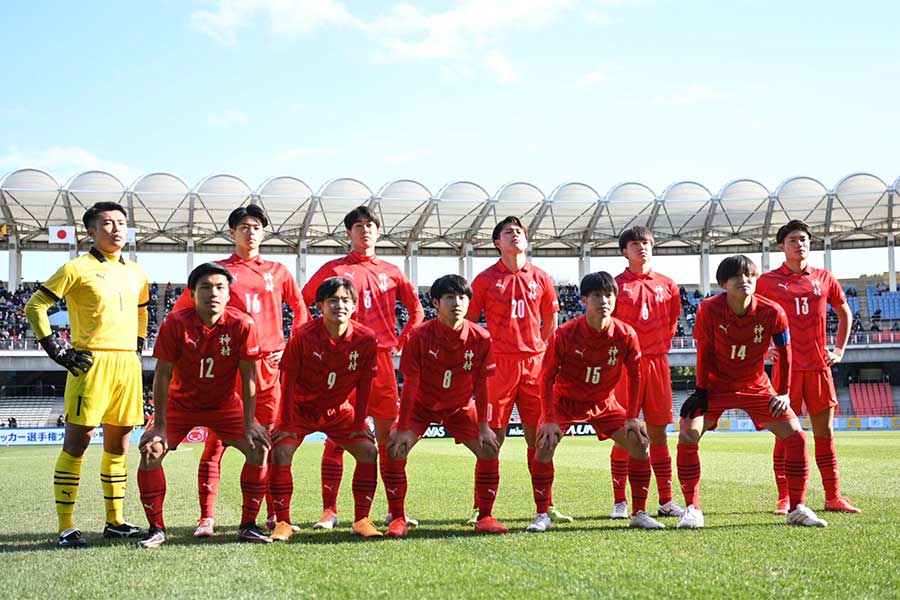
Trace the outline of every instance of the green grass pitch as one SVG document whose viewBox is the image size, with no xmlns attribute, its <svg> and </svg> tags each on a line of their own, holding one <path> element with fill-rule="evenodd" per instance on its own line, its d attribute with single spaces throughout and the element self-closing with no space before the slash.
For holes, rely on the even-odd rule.
<svg viewBox="0 0 900 600">
<path fill-rule="evenodd" d="M 463 522 L 471 507 L 474 458 L 449 440 L 423 440 L 410 455 L 408 512 L 422 523 L 404 540 L 364 541 L 350 535 L 352 458 L 348 456 L 340 499 L 341 525 L 332 532 L 312 531 L 309 525 L 319 516 L 319 443 L 303 444 L 295 458 L 294 520 L 304 527 L 290 542 L 261 546 L 234 542 L 240 510 L 239 475 L 242 458 L 234 449 L 226 453 L 217 510 L 218 536 L 201 542 L 191 537 L 197 514 L 195 473 L 201 447 L 187 444 L 165 461 L 170 486 L 165 509 L 171 542 L 156 550 L 142 550 L 129 543 L 102 540 L 103 509 L 98 474 L 100 448 L 88 450 L 75 517 L 92 547 L 77 551 L 54 549 L 56 523 L 50 478 L 59 447 L 0 448 L 0 494 L 3 516 L 0 532 L 0 563 L 9 597 L 154 598 L 336 598 L 535 597 L 688 598 L 697 597 L 884 598 L 900 595 L 900 434 L 893 432 L 839 433 L 837 441 L 844 492 L 865 511 L 859 515 L 821 513 L 831 524 L 825 529 L 788 528 L 773 512 L 775 492 L 770 463 L 772 437 L 763 433 L 707 435 L 701 446 L 705 531 L 679 531 L 676 519 L 664 519 L 666 531 L 629 531 L 626 522 L 608 520 L 612 503 L 608 456 L 611 445 L 592 438 L 566 438 L 557 454 L 554 498 L 561 509 L 577 518 L 544 534 L 523 533 L 534 511 L 522 439 L 509 439 L 502 452 L 502 477 L 495 515 L 514 531 L 506 536 L 478 537 Z M 135 478 L 138 452 L 132 447 L 129 456 L 130 481 L 126 515 L 131 522 L 144 525 Z M 809 505 L 818 511 L 824 502 L 818 471 L 811 462 Z M 381 522 L 386 509 L 380 485 L 372 516 Z"/>
</svg>

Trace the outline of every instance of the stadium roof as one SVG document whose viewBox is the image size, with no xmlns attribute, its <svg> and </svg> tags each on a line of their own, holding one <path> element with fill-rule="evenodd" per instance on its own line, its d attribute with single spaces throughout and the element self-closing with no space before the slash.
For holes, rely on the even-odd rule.
<svg viewBox="0 0 900 600">
<path fill-rule="evenodd" d="M 547 193 L 528 182 L 510 182 L 492 194 L 474 182 L 450 182 L 434 193 L 417 180 L 393 180 L 376 189 L 354 178 L 338 178 L 327 181 L 316 190 L 295 176 L 275 176 L 254 187 L 235 175 L 213 174 L 191 186 L 176 175 L 161 172 L 144 175 L 127 186 L 112 174 L 101 171 L 81 172 L 61 184 L 51 175 L 41 170 L 24 168 L 0 178 L 0 209 L 8 234 L 0 243 L 0 249 L 38 250 L 63 249 L 59 244 L 49 244 L 48 227 L 74 225 L 79 242 L 89 245 L 80 219 L 85 209 L 98 200 L 117 201 L 128 208 L 130 225 L 136 230 L 133 251 L 160 251 L 229 252 L 232 246 L 227 227 L 227 214 L 240 204 L 259 203 L 271 218 L 269 235 L 263 245 L 265 252 L 333 254 L 346 251 L 347 242 L 341 218 L 353 207 L 365 203 L 376 210 L 383 220 L 379 253 L 460 256 L 494 253 L 489 235 L 495 223 L 507 215 L 519 215 L 528 228 L 535 256 L 618 255 L 616 239 L 623 229 L 638 224 L 651 227 L 657 239 L 656 254 L 698 254 L 706 244 L 711 253 L 758 252 L 765 250 L 778 227 L 793 217 L 805 220 L 814 229 L 814 247 L 821 249 L 828 238 L 832 249 L 889 246 L 900 227 L 895 209 L 900 178 L 889 184 L 869 173 L 852 173 L 830 187 L 811 177 L 793 177 L 782 182 L 772 191 L 759 181 L 737 178 L 715 193 L 697 181 L 676 181 L 659 193 L 638 182 L 620 183 L 603 194 L 587 183 L 567 182 Z"/>
</svg>

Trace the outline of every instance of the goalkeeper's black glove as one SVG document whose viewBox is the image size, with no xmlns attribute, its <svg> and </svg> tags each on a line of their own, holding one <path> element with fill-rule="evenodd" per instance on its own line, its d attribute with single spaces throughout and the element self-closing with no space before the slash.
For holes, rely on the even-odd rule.
<svg viewBox="0 0 900 600">
<path fill-rule="evenodd" d="M 68 370 L 72 375 L 77 377 L 80 371 L 85 374 L 93 364 L 91 351 L 79 351 L 73 348 L 65 347 L 52 334 L 37 341 L 51 359 Z"/>
<path fill-rule="evenodd" d="M 708 405 L 707 390 L 698 387 L 683 403 L 680 410 L 680 416 L 683 418 L 692 419 L 699 415 L 703 415 L 708 410 Z"/>
<path fill-rule="evenodd" d="M 141 358 L 142 356 L 143 351 L 145 343 L 145 338 L 139 337 L 140 336 L 137 337 L 136 352 L 138 357 Z"/>
</svg>

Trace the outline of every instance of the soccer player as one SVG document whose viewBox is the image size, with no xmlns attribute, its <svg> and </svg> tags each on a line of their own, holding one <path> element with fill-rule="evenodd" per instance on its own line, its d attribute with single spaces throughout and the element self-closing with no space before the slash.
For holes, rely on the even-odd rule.
<svg viewBox="0 0 900 600">
<path fill-rule="evenodd" d="M 768 429 L 784 444 L 789 503 L 788 525 L 809 526 L 827 526 L 826 522 L 804 505 L 808 473 L 805 435 L 790 405 L 788 396 L 791 365 L 790 337 L 786 313 L 777 303 L 755 294 L 758 271 L 755 264 L 746 256 L 736 255 L 723 259 L 716 272 L 717 283 L 726 291 L 700 303 L 693 334 L 697 342 L 696 389 L 682 405 L 677 461 L 678 476 L 687 506 L 678 527 L 692 529 L 704 527 L 704 518 L 700 506 L 700 484 L 701 466 L 698 451 L 699 441 L 704 433 L 715 428 L 722 413 L 730 409 L 741 409 L 749 415 L 758 429 Z M 764 363 L 770 342 L 774 342 L 777 359 L 775 363 L 777 388 L 773 388 L 764 370 Z"/>
<path fill-rule="evenodd" d="M 234 278 L 230 292 L 229 304 L 251 316 L 256 324 L 261 354 L 256 362 L 257 374 L 256 419 L 271 432 L 278 414 L 281 397 L 281 387 L 279 379 L 279 364 L 285 345 L 282 312 L 282 302 L 287 303 L 293 311 L 295 324 L 305 323 L 309 318 L 309 311 L 302 302 L 300 291 L 295 279 L 281 263 L 264 259 L 260 254 L 260 247 L 269 220 L 260 206 L 252 204 L 235 208 L 228 217 L 228 226 L 235 243 L 234 253 L 229 257 L 217 262 L 227 268 Z M 208 537 L 214 535 L 214 506 L 220 479 L 220 465 L 226 447 L 214 432 L 209 432 L 198 468 L 198 484 L 200 515 L 194 537 Z M 190 290 L 185 290 L 174 306 L 173 311 L 192 305 Z M 268 517 L 266 527 L 270 529 L 275 527 L 274 509 L 267 493 Z"/>
<path fill-rule="evenodd" d="M 378 452 L 366 422 L 367 408 L 373 379 L 377 369 L 377 340 L 372 330 L 351 320 L 358 298 L 355 286 L 348 279 L 333 277 L 324 281 L 316 291 L 315 303 L 322 316 L 293 330 L 281 362 L 284 387 L 282 417 L 272 438 L 276 441 L 270 484 L 273 503 L 276 508 L 277 524 L 272 539 L 286 541 L 292 536 L 290 506 L 293 490 L 291 466 L 293 455 L 307 434 L 320 431 L 353 455 L 356 461 L 352 487 L 355 505 L 355 515 L 352 532 L 365 538 L 382 536 L 370 519 L 369 513 L 377 485 L 377 464 Z"/>
<path fill-rule="evenodd" d="M 403 349 L 413 327 L 424 321 L 424 313 L 416 289 L 396 266 L 377 257 L 375 249 L 381 224 L 377 216 L 369 207 L 359 205 L 343 218 L 352 249 L 346 256 L 324 264 L 303 287 L 303 298 L 307 305 L 313 304 L 319 286 L 327 278 L 337 276 L 349 279 L 355 285 L 359 299 L 353 319 L 374 331 L 378 342 L 377 365 L 379 376 L 374 380 L 367 410 L 373 420 L 383 476 L 385 450 L 391 427 L 398 415 L 398 388 L 392 357 Z M 331 529 L 337 524 L 337 497 L 343 473 L 343 447 L 332 440 L 326 440 L 321 463 L 321 477 L 323 514 L 313 528 Z M 396 302 L 398 298 L 408 311 L 410 319 L 398 337 L 396 333 Z M 410 518 L 410 524 L 417 524 Z"/>
<path fill-rule="evenodd" d="M 830 272 L 808 265 L 811 233 L 807 224 L 799 220 L 791 220 L 779 229 L 775 240 L 785 255 L 785 262 L 781 267 L 760 276 L 757 286 L 757 293 L 780 304 L 788 316 L 793 351 L 790 388 L 791 409 L 799 416 L 805 403 L 812 424 L 815 446 L 815 456 L 825 493 L 825 510 L 850 513 L 862 512 L 840 493 L 837 458 L 833 436 L 833 420 L 837 399 L 830 366 L 841 361 L 849 337 L 852 314 L 841 286 Z M 787 514 L 789 500 L 784 465 L 784 444 L 776 438 L 773 462 L 778 493 L 777 514 Z M 826 348 L 826 320 L 829 303 L 837 314 L 839 323 L 833 351 Z M 778 388 L 779 380 L 772 383 Z"/>
<path fill-rule="evenodd" d="M 192 428 L 204 425 L 246 456 L 241 476 L 243 500 L 241 522 L 238 532 L 238 540 L 267 544 L 273 541 L 258 528 L 255 521 L 266 490 L 267 452 L 270 442 L 266 429 L 255 419 L 256 361 L 259 351 L 255 322 L 247 314 L 228 305 L 229 291 L 234 276 L 223 266 L 216 263 L 203 263 L 189 274 L 188 285 L 195 306 L 176 310 L 168 315 L 161 325 L 154 351 L 157 362 L 153 381 L 154 423 L 140 439 L 141 460 L 138 477 L 141 500 L 150 526 L 147 536 L 138 543 L 143 548 L 156 548 L 167 541 L 163 510 L 167 484 L 162 462 L 169 450 L 174 450 Z M 238 373 L 241 377 L 240 395 L 236 385 Z"/>
<path fill-rule="evenodd" d="M 594 427 L 599 440 L 612 439 L 628 451 L 628 474 L 631 486 L 633 510 L 629 527 L 648 529 L 660 529 L 665 527 L 646 512 L 645 507 L 651 472 L 647 436 L 640 423 L 641 350 L 635 329 L 612 316 L 616 303 L 618 288 L 612 276 L 604 271 L 585 275 L 580 284 L 580 293 L 586 310 L 585 314 L 566 323 L 555 332 L 543 361 L 541 380 L 542 391 L 541 418 L 533 471 L 533 495 L 536 506 L 536 515 L 526 532 L 545 532 L 551 527 L 551 519 L 548 513 L 554 477 L 553 456 L 562 436 L 571 424 L 586 421 Z M 617 382 L 628 370 L 628 407 L 622 407 L 613 392 Z"/>
<path fill-rule="evenodd" d="M 666 429 L 673 421 L 671 379 L 668 355 L 681 311 L 679 291 L 673 280 L 652 270 L 650 264 L 655 241 L 651 231 L 643 226 L 636 226 L 622 232 L 619 238 L 619 248 L 629 265 L 616 279 L 618 287 L 614 316 L 634 328 L 640 340 L 642 354 L 640 386 L 638 392 L 643 409 L 644 422 L 650 442 L 650 462 L 656 477 L 659 499 L 658 516 L 680 517 L 684 510 L 672 499 L 672 462 L 667 443 Z M 625 489 L 628 467 L 628 453 L 622 445 L 614 444 L 610 458 L 614 495 L 614 509 L 610 517 L 622 520 L 628 517 Z M 627 397 L 629 383 L 626 371 L 616 387 L 616 398 L 626 407 L 632 403 Z"/>
<path fill-rule="evenodd" d="M 499 484 L 499 443 L 488 422 L 488 401 L 487 380 L 495 371 L 490 333 L 465 319 L 473 293 L 466 280 L 458 275 L 445 275 L 435 281 L 430 291 L 433 304 L 438 312 L 438 317 L 414 329 L 401 358 L 400 369 L 404 377 L 399 419 L 391 434 L 383 471 L 390 513 L 399 516 L 391 521 L 386 536 L 391 537 L 405 537 L 408 531 L 404 506 L 407 489 L 406 466 L 408 454 L 431 423 L 441 423 L 453 434 L 456 442 L 465 445 L 476 456 L 475 487 L 479 504 L 479 514 L 475 526 L 476 533 L 505 534 L 508 530 L 491 515 Z"/>
<path fill-rule="evenodd" d="M 106 524 L 102 535 L 108 538 L 140 537 L 145 532 L 124 521 L 123 508 L 127 478 L 126 461 L 128 439 L 133 427 L 143 423 L 141 352 L 148 325 L 149 284 L 143 269 L 120 254 L 127 241 L 127 216 L 124 208 L 115 202 L 98 202 L 84 213 L 83 222 L 94 243 L 89 252 L 66 263 L 38 288 L 25 307 L 25 313 L 38 341 L 49 357 L 69 371 L 65 393 L 65 438 L 54 472 L 54 493 L 58 518 L 58 546 L 74 548 L 87 545 L 80 530 L 74 526 L 73 514 L 79 486 L 84 455 L 96 427 L 102 424 L 104 437 L 100 474 L 106 508 Z M 65 297 L 71 320 L 72 348 L 65 348 L 52 334 L 46 310 Z"/>
<path fill-rule="evenodd" d="M 527 445 L 527 461 L 532 480 L 537 427 L 541 411 L 540 370 L 546 345 L 556 329 L 559 304 L 553 283 L 545 272 L 526 260 L 528 241 L 526 229 L 517 217 L 509 216 L 497 223 L 492 232 L 493 243 L 500 255 L 499 261 L 476 276 L 472 283 L 473 294 L 467 318 L 476 323 L 484 312 L 487 327 L 492 337 L 497 367 L 496 375 L 488 380 L 489 422 L 500 444 L 505 440 L 506 430 L 514 405 L 518 406 Z M 550 514 L 553 519 L 572 522 L 573 518 L 558 512 L 551 499 Z M 476 506 L 469 520 L 470 525 L 477 519 L 477 496 Z"/>
</svg>

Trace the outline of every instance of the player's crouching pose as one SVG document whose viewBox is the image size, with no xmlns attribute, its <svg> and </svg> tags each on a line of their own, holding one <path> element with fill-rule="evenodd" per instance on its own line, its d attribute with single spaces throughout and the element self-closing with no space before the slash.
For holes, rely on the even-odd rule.
<svg viewBox="0 0 900 600">
<path fill-rule="evenodd" d="M 424 323 L 413 330 L 402 356 L 400 370 L 404 377 L 399 419 L 391 432 L 383 471 L 390 513 L 394 515 L 405 515 L 404 506 L 407 489 L 406 466 L 408 454 L 431 423 L 441 423 L 452 432 L 457 443 L 462 443 L 476 455 L 475 482 L 479 514 L 475 526 L 475 532 L 497 534 L 509 531 L 491 515 L 499 484 L 499 443 L 488 422 L 487 378 L 495 372 L 490 333 L 465 319 L 472 291 L 465 279 L 457 275 L 445 275 L 436 280 L 430 290 L 432 301 L 438 312 L 438 318 Z M 387 532 L 387 537 L 405 537 L 409 528 L 405 518 L 392 519 Z"/>
<path fill-rule="evenodd" d="M 147 537 L 138 543 L 144 548 L 156 548 L 167 541 L 163 512 L 163 505 L 167 487 L 162 462 L 169 449 L 174 449 L 194 426 L 207 426 L 228 444 L 240 450 L 246 458 L 240 479 L 243 498 L 241 523 L 238 532 L 238 540 L 268 543 L 272 541 L 257 527 L 256 520 L 265 492 L 267 448 L 271 445 L 266 430 L 255 420 L 256 388 L 256 361 L 259 351 L 255 324 L 247 314 L 227 306 L 232 275 L 225 267 L 216 263 L 204 263 L 191 272 L 187 282 L 196 306 L 171 312 L 161 325 L 154 353 L 157 360 L 153 385 L 155 422 L 140 439 L 141 460 L 138 477 L 141 499 L 150 527 Z M 236 390 L 236 378 L 239 372 L 242 380 L 241 395 Z"/>
<path fill-rule="evenodd" d="M 638 393 L 640 382 L 640 348 L 634 328 L 612 317 L 618 291 L 617 284 L 611 275 L 605 272 L 596 272 L 583 277 L 580 286 L 580 292 L 586 311 L 584 315 L 561 326 L 551 340 L 542 365 L 541 423 L 538 432 L 538 446 L 534 463 L 533 492 L 537 513 L 527 532 L 545 532 L 551 527 L 551 521 L 548 511 L 554 477 L 554 452 L 567 428 L 573 423 L 587 422 L 592 425 L 601 441 L 610 438 L 629 451 L 628 476 L 632 494 L 631 528 L 660 529 L 665 527 L 645 511 L 651 472 L 649 457 L 649 440 L 638 417 L 641 409 Z M 618 403 L 612 392 L 626 368 L 630 390 L 627 410 Z"/>
<path fill-rule="evenodd" d="M 293 486 L 291 467 L 293 455 L 307 434 L 320 431 L 353 455 L 356 461 L 352 487 L 355 505 L 353 533 L 365 537 L 382 537 L 368 516 L 377 485 L 377 465 L 378 451 L 365 420 L 373 381 L 377 368 L 377 341 L 373 330 L 351 320 L 358 298 L 356 288 L 348 279 L 332 277 L 323 281 L 316 290 L 315 302 L 322 316 L 293 330 L 281 362 L 283 374 L 282 417 L 273 435 L 275 446 L 270 488 L 277 521 L 272 537 L 276 540 L 287 541 L 292 535 L 290 508 Z"/>
<path fill-rule="evenodd" d="M 741 254 L 724 259 L 716 271 L 716 280 L 726 293 L 717 295 L 700 303 L 693 334 L 697 342 L 697 390 L 682 404 L 677 463 L 678 476 L 687 507 L 678 527 L 692 529 L 704 527 L 704 517 L 700 508 L 700 484 L 701 466 L 698 451 L 698 444 L 704 432 L 715 428 L 722 412 L 736 408 L 745 411 L 759 429 L 768 429 L 784 443 L 789 502 L 788 525 L 823 526 L 828 524 L 805 505 L 808 471 L 805 435 L 790 405 L 788 396 L 791 364 L 790 339 L 787 316 L 778 304 L 755 294 L 758 271 L 753 261 Z M 778 355 L 774 368 L 780 371 L 774 379 L 780 384 L 776 391 L 765 373 L 764 362 L 771 341 Z"/>
</svg>

